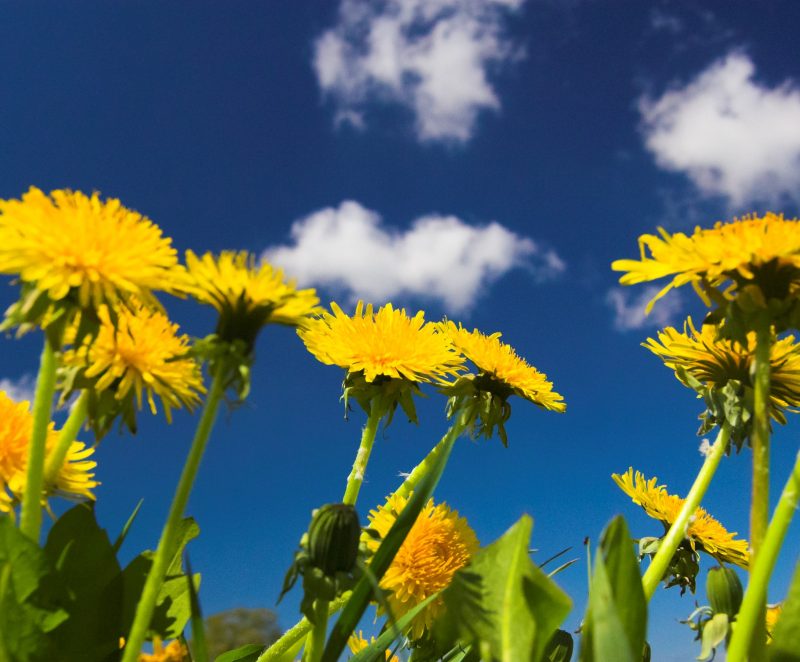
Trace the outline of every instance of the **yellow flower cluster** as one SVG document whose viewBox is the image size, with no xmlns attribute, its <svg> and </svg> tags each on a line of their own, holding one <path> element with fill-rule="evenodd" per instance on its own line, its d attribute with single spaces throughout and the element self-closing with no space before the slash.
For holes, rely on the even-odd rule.
<svg viewBox="0 0 800 662">
<path fill-rule="evenodd" d="M 627 272 L 619 279 L 622 284 L 629 285 L 672 276 L 671 280 L 648 305 L 648 312 L 656 300 L 665 295 L 670 289 L 691 283 L 705 299 L 700 287 L 702 280 L 715 288 L 730 280 L 755 280 L 758 269 L 775 260 L 779 268 L 791 270 L 790 279 L 796 282 L 800 276 L 800 220 L 785 220 L 782 215 L 767 213 L 763 217 L 751 216 L 728 223 L 719 222 L 711 229 L 696 228 L 692 236 L 680 232 L 672 234 L 660 229 L 660 236 L 645 234 L 639 238 L 641 260 L 622 259 L 612 262 L 612 270 Z"/>
<path fill-rule="evenodd" d="M 447 587 L 456 571 L 466 565 L 479 546 L 477 538 L 467 521 L 444 503 L 436 505 L 430 499 L 422 510 L 380 583 L 381 587 L 389 591 L 387 601 L 394 615 L 401 616 L 432 595 Z M 408 502 L 408 498 L 394 494 L 390 496 L 384 505 L 371 511 L 369 515 L 369 527 L 377 532 L 382 539 L 386 535 Z M 444 601 L 437 597 L 412 620 L 411 639 L 419 639 L 444 610 Z M 374 551 L 378 548 L 379 542 L 371 538 L 366 538 L 368 547 Z"/>
<path fill-rule="evenodd" d="M 364 650 L 375 641 L 375 637 L 371 637 L 369 642 L 363 637 L 363 631 L 359 631 L 358 633 L 353 633 L 348 640 L 348 646 L 353 654 L 359 653 Z M 392 655 L 388 649 L 385 653 L 385 660 L 388 662 L 400 662 L 399 658 L 395 655 Z"/>
<path fill-rule="evenodd" d="M 8 496 L 20 499 L 25 490 L 28 456 L 33 420 L 28 401 L 14 402 L 4 391 L 0 391 L 0 512 L 11 512 L 14 501 Z M 92 490 L 98 485 L 92 472 L 97 463 L 89 459 L 95 450 L 76 440 L 69 448 L 65 460 L 51 484 L 45 485 L 45 495 L 57 493 L 65 497 L 95 499 Z M 57 443 L 58 434 L 51 422 L 47 432 L 46 445 L 46 455 L 50 455 Z"/>
<path fill-rule="evenodd" d="M 747 540 L 735 539 L 736 533 L 729 533 L 722 524 L 710 515 L 702 508 L 698 507 L 693 516 L 686 532 L 686 537 L 693 549 L 699 548 L 722 562 L 728 562 L 746 569 L 749 565 L 750 558 Z M 629 468 L 625 474 L 612 474 L 613 481 L 637 504 L 642 507 L 648 516 L 661 522 L 667 527 L 673 523 L 679 514 L 685 500 L 677 496 L 668 493 L 665 486 L 657 484 L 657 478 L 646 479 L 642 473 Z"/>
</svg>

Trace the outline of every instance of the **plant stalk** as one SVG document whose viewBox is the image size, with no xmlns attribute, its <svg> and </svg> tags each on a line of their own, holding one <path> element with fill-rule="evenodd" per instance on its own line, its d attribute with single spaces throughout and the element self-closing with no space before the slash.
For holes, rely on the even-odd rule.
<svg viewBox="0 0 800 662">
<path fill-rule="evenodd" d="M 375 439 L 380 422 L 387 409 L 382 398 L 376 396 L 370 403 L 370 410 L 368 418 L 362 432 L 361 442 L 350 474 L 347 480 L 347 484 L 343 498 L 343 503 L 349 505 L 355 505 L 360 489 L 364 479 L 367 465 Z"/>
<path fill-rule="evenodd" d="M 730 424 L 726 421 L 722 426 L 715 442 L 709 451 L 701 468 L 688 494 L 680 511 L 662 540 L 659 548 L 643 576 L 642 580 L 645 596 L 648 601 L 652 598 L 668 567 L 677 549 L 686 536 L 686 532 L 691 518 L 700 504 L 727 448 L 731 434 Z"/>
<path fill-rule="evenodd" d="M 31 539 L 38 544 L 42 520 L 42 501 L 47 434 L 51 416 L 52 401 L 55 390 L 56 370 L 57 364 L 55 351 L 50 341 L 45 337 L 44 344 L 41 355 L 32 412 L 33 422 L 28 454 L 26 478 L 21 511 L 20 530 Z"/>
<path fill-rule="evenodd" d="M 45 471 L 45 483 L 50 484 L 54 483 L 69 451 L 87 417 L 88 409 L 88 392 L 84 390 L 75 402 L 66 421 L 59 434 L 57 444 L 47 461 Z"/>
<path fill-rule="evenodd" d="M 217 369 L 183 469 L 158 546 L 139 601 L 129 635 L 126 640 L 122 662 L 137 662 L 143 644 L 146 638 L 152 616 L 170 559 L 176 543 L 175 538 L 179 524 L 183 516 L 200 463 L 217 415 L 218 407 L 224 393 L 224 385 L 225 365 L 219 365 Z"/>
<path fill-rule="evenodd" d="M 306 640 L 306 646 L 303 657 L 303 662 L 319 662 L 323 653 L 327 633 L 328 615 L 328 601 L 317 599 L 314 603 L 314 614 L 316 622 Z"/>
<path fill-rule="evenodd" d="M 753 560 L 750 570 L 750 577 L 743 601 L 739 611 L 727 654 L 727 661 L 732 662 L 743 661 L 747 659 L 748 650 L 752 648 L 753 637 L 764 635 L 764 605 L 766 604 L 769 581 L 790 524 L 800 501 L 800 452 L 791 474 L 784 488 L 762 543 L 758 557 Z"/>
</svg>

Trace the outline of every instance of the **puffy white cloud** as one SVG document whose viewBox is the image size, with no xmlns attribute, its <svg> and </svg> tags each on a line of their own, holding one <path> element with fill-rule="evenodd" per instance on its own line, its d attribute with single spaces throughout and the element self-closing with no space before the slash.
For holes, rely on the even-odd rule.
<svg viewBox="0 0 800 662">
<path fill-rule="evenodd" d="M 750 58 L 742 53 L 735 52 L 714 63 L 686 85 L 669 90 L 657 99 L 643 97 L 639 104 L 646 147 L 654 154 L 659 166 L 672 171 L 684 172 L 703 194 L 725 196 L 733 208 L 755 202 L 776 202 L 786 197 L 800 199 L 800 90 L 791 80 L 771 88 L 754 81 L 755 67 Z"/>
<path fill-rule="evenodd" d="M 626 331 L 654 327 L 659 328 L 673 324 L 680 315 L 683 308 L 679 292 L 673 290 L 666 297 L 659 300 L 647 316 L 644 310 L 651 299 L 660 291 L 661 287 L 657 286 L 647 286 L 643 290 L 618 287 L 611 288 L 606 295 L 606 302 L 614 313 L 614 326 L 617 330 Z"/>
<path fill-rule="evenodd" d="M 520 57 L 521 52 L 505 33 L 505 18 L 522 5 L 523 0 L 341 0 L 337 25 L 318 36 L 314 46 L 314 66 L 320 87 L 338 105 L 337 122 L 348 122 L 359 128 L 364 126 L 364 106 L 371 101 L 398 103 L 412 110 L 415 116 L 417 137 L 423 141 L 467 141 L 472 137 L 479 111 L 500 109 L 500 102 L 488 78 L 491 69 Z"/>
<path fill-rule="evenodd" d="M 480 226 L 472 226 L 454 216 L 428 215 L 415 219 L 407 231 L 400 232 L 384 226 L 380 215 L 354 201 L 344 201 L 339 206 L 321 209 L 294 223 L 291 230 L 293 245 L 270 247 L 263 252 L 263 258 L 283 268 L 302 285 L 326 286 L 343 293 L 354 300 L 360 298 L 378 303 L 399 296 L 413 296 L 440 299 L 451 312 L 460 312 L 469 308 L 487 285 L 515 267 L 529 268 L 536 280 L 548 279 L 562 272 L 566 267 L 555 251 L 543 249 L 532 240 L 518 235 L 495 222 Z"/>
<path fill-rule="evenodd" d="M 34 396 L 35 384 L 33 376 L 26 374 L 16 379 L 4 378 L 0 378 L 0 391 L 4 391 L 9 398 L 18 402 L 25 401 L 29 401 L 32 405 Z"/>
</svg>

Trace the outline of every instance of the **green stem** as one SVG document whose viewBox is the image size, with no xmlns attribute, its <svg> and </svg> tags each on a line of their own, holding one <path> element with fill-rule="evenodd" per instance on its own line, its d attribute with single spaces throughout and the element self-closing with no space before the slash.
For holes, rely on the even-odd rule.
<svg viewBox="0 0 800 662">
<path fill-rule="evenodd" d="M 328 601 L 317 599 L 314 603 L 314 614 L 316 622 L 307 639 L 306 646 L 303 657 L 303 662 L 319 662 L 324 649 L 327 631 L 328 617 Z"/>
<path fill-rule="evenodd" d="M 216 418 L 218 407 L 224 393 L 224 376 L 226 372 L 224 365 L 219 365 L 217 369 L 188 455 L 159 542 L 146 582 L 139 600 L 130 633 L 126 640 L 122 662 L 136 662 L 148 632 L 152 616 L 170 559 L 174 552 L 178 527 L 183 516 L 194 481 L 206 446 Z"/>
<path fill-rule="evenodd" d="M 45 471 L 45 484 L 53 484 L 56 480 L 59 472 L 64 462 L 70 447 L 75 440 L 87 416 L 89 395 L 87 391 L 83 391 L 72 408 L 68 418 L 60 432 L 57 444 L 47 460 Z"/>
<path fill-rule="evenodd" d="M 763 541 L 758 557 L 752 562 L 747 589 L 738 615 L 726 658 L 730 662 L 746 660 L 748 649 L 752 649 L 753 636 L 760 636 L 764 626 L 764 605 L 766 604 L 769 581 L 790 524 L 800 501 L 800 454 L 798 454 L 793 470 L 785 486 Z"/>
<path fill-rule="evenodd" d="M 293 648 L 300 643 L 302 639 L 306 637 L 312 628 L 311 624 L 306 618 L 302 618 L 298 623 L 287 631 L 271 646 L 258 657 L 256 662 L 283 662 L 283 658 L 292 652 Z M 347 603 L 352 593 L 348 591 L 329 603 L 327 612 L 329 616 L 340 610 Z"/>
<path fill-rule="evenodd" d="M 728 446 L 731 434 L 731 428 L 729 423 L 725 422 L 719 432 L 716 441 L 710 450 L 687 496 L 681 509 L 663 539 L 656 553 L 642 579 L 645 596 L 648 601 L 652 598 L 668 567 L 677 549 L 686 536 L 686 532 L 690 521 L 701 502 Z"/>
<path fill-rule="evenodd" d="M 22 504 L 20 530 L 38 544 L 42 519 L 42 498 L 44 482 L 44 469 L 47 432 L 50 421 L 53 396 L 55 391 L 56 369 L 57 364 L 55 350 L 46 337 L 41 355 L 32 413 L 33 422 L 28 454 L 26 480 Z"/>
<path fill-rule="evenodd" d="M 355 505 L 365 474 L 367 465 L 376 436 L 380 421 L 386 411 L 386 407 L 380 397 L 374 397 L 370 404 L 370 412 L 362 433 L 361 442 L 350 474 L 348 478 L 343 500 L 343 504 Z"/>
</svg>

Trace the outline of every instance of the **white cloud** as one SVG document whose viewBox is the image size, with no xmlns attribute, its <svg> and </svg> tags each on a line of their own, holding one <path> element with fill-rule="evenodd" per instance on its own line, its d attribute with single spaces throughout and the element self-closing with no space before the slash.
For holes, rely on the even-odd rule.
<svg viewBox="0 0 800 662">
<path fill-rule="evenodd" d="M 660 328 L 673 324 L 680 315 L 683 308 L 679 292 L 673 290 L 668 295 L 657 302 L 649 315 L 644 314 L 647 305 L 657 294 L 661 288 L 657 286 L 648 286 L 642 290 L 638 290 L 638 294 L 629 288 L 617 287 L 611 288 L 606 295 L 606 302 L 614 312 L 614 325 L 617 330 L 624 331 L 642 329 L 648 327 L 655 327 Z"/>
<path fill-rule="evenodd" d="M 519 58 L 522 53 L 505 33 L 505 20 L 525 0 L 341 0 L 337 24 L 317 38 L 314 47 L 314 66 L 320 86 L 337 104 L 337 122 L 348 122 L 359 128 L 364 127 L 364 107 L 371 101 L 396 103 L 408 108 L 415 114 L 417 137 L 423 141 L 468 141 L 473 135 L 480 110 L 499 110 L 500 102 L 489 79 L 490 69 Z"/>
<path fill-rule="evenodd" d="M 35 384 L 33 376 L 26 374 L 17 379 L 0 378 L 0 391 L 4 391 L 8 397 L 17 402 L 28 401 L 32 404 L 34 396 Z"/>
<path fill-rule="evenodd" d="M 748 55 L 735 52 L 714 63 L 686 85 L 669 90 L 657 99 L 643 97 L 639 103 L 646 146 L 654 155 L 659 166 L 669 170 L 685 173 L 704 195 L 724 196 L 734 208 L 755 202 L 777 202 L 786 197 L 800 199 L 800 90 L 792 80 L 771 88 L 754 81 L 755 67 Z"/>
<path fill-rule="evenodd" d="M 338 206 L 321 209 L 294 223 L 291 230 L 293 245 L 271 247 L 264 251 L 263 258 L 283 268 L 302 285 L 326 286 L 343 292 L 353 300 L 360 298 L 378 303 L 400 295 L 440 299 L 451 312 L 460 312 L 469 308 L 486 286 L 513 268 L 520 267 L 529 269 L 536 280 L 545 280 L 564 271 L 565 265 L 554 251 L 543 249 L 532 240 L 518 235 L 495 222 L 480 226 L 472 226 L 454 216 L 428 215 L 415 219 L 407 231 L 401 232 L 383 226 L 380 215 L 354 201 L 344 201 Z"/>
</svg>

